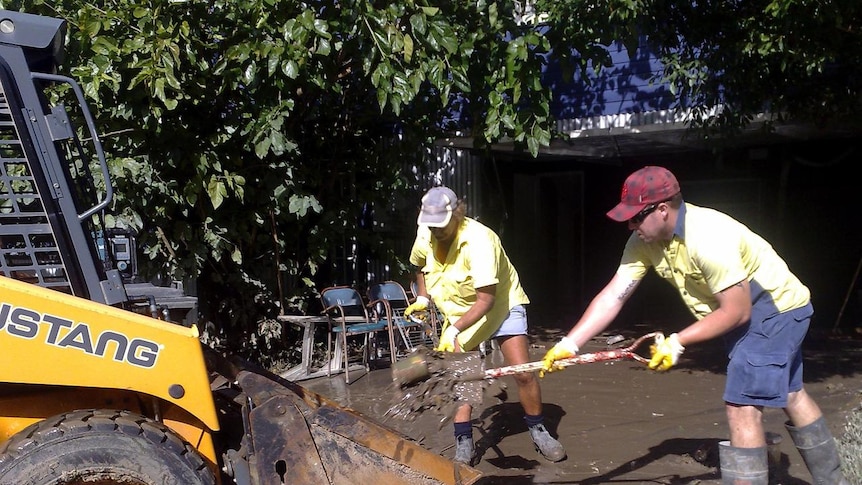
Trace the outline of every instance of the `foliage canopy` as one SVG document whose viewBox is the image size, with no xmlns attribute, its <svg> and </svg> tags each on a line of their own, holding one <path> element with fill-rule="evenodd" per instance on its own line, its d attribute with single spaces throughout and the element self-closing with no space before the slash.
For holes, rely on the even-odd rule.
<svg viewBox="0 0 862 485">
<path fill-rule="evenodd" d="M 479 150 L 505 138 L 535 157 L 555 136 L 549 108 L 553 96 L 542 77 L 548 62 L 561 62 L 570 74 L 608 63 L 606 45 L 617 39 L 632 49 L 647 45 L 664 56 L 664 78 L 692 108 L 726 104 L 723 116 L 708 121 L 717 127 L 738 128 L 766 106 L 790 116 L 845 120 L 859 110 L 860 8 L 857 1 L 789 0 L 726 2 L 538 0 L 531 7 L 542 14 L 540 27 L 514 21 L 526 8 L 512 1 L 428 2 L 422 0 L 289 2 L 276 0 L 31 0 L 0 2 L 1 7 L 63 18 L 69 23 L 65 69 L 84 87 L 102 131 L 118 193 L 115 213 L 138 232 L 153 271 L 178 278 L 197 277 L 205 316 L 231 335 L 257 336 L 259 319 L 278 312 L 277 301 L 295 310 L 330 268 L 335 249 L 362 245 L 385 257 L 392 249 L 364 213 L 403 209 L 392 204 L 404 193 L 414 198 L 420 183 L 423 156 L 430 141 L 454 129 L 473 136 Z"/>
</svg>

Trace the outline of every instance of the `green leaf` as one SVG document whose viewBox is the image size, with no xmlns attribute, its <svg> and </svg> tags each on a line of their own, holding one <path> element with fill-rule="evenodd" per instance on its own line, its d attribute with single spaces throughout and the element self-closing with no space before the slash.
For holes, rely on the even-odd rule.
<svg viewBox="0 0 862 485">
<path fill-rule="evenodd" d="M 288 60 L 287 62 L 282 63 L 282 68 L 283 72 L 288 78 L 293 79 L 297 79 L 299 72 L 299 68 L 296 62 L 292 60 Z"/>
<path fill-rule="evenodd" d="M 410 23 L 412 29 L 414 34 L 420 36 L 425 34 L 426 30 L 425 15 L 417 13 L 411 15 L 409 19 Z"/>
<path fill-rule="evenodd" d="M 305 217 L 310 209 L 318 214 L 323 210 L 317 200 L 317 199 L 311 196 L 301 196 L 293 193 L 289 199 L 288 209 L 291 214 L 295 214 L 299 217 Z"/>
<path fill-rule="evenodd" d="M 269 137 L 265 137 L 255 144 L 255 153 L 259 159 L 264 159 L 269 152 L 271 145 L 272 141 Z"/>
<path fill-rule="evenodd" d="M 404 46 L 404 54 L 405 62 L 409 63 L 412 59 L 413 52 L 414 46 L 412 37 L 409 34 L 405 34 L 403 38 Z"/>
<path fill-rule="evenodd" d="M 207 187 L 207 193 L 214 209 L 218 209 L 222 204 L 227 194 L 227 191 L 223 181 L 215 177 L 211 177 Z"/>
<path fill-rule="evenodd" d="M 527 139 L 527 143 L 529 152 L 534 158 L 538 156 L 539 147 L 539 143 L 538 142 L 535 138 L 531 137 L 530 137 L 528 138 Z"/>
<path fill-rule="evenodd" d="M 331 52 L 331 48 L 329 40 L 325 38 L 320 38 L 317 43 L 316 54 L 324 56 L 328 56 Z"/>
<path fill-rule="evenodd" d="M 246 66 L 243 77 L 243 81 L 246 85 L 250 85 L 254 83 L 257 77 L 257 64 L 253 61 Z"/>
<path fill-rule="evenodd" d="M 377 99 L 381 112 L 384 110 L 387 102 L 388 96 L 387 91 L 384 89 L 379 89 L 378 87 L 377 92 Z"/>
</svg>

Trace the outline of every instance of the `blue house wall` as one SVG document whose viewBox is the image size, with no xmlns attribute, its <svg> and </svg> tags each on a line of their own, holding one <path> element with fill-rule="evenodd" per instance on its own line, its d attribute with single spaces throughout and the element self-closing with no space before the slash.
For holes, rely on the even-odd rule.
<svg viewBox="0 0 862 485">
<path fill-rule="evenodd" d="M 627 229 L 604 216 L 618 200 L 621 183 L 630 172 L 648 164 L 665 165 L 677 174 L 687 201 L 725 211 L 768 239 L 813 293 L 816 311 L 815 326 L 831 328 L 845 304 L 844 327 L 862 322 L 862 280 L 852 292 L 854 270 L 859 263 L 862 232 L 858 224 L 838 223 L 858 219 L 854 206 L 853 162 L 862 158 L 862 144 L 857 137 L 817 132 L 816 127 L 789 126 L 768 135 L 759 132 L 757 126 L 719 150 L 698 141 L 688 130 L 679 102 L 666 83 L 656 81 L 663 65 L 647 49 L 638 49 L 632 57 L 621 43 L 607 47 L 613 65 L 564 81 L 560 65 L 548 64 L 544 78 L 555 94 L 551 107 L 561 139 L 541 149 L 538 158 L 516 151 L 507 142 L 497 144 L 489 157 L 472 152 L 470 138 L 440 140 L 437 156 L 447 161 L 434 180 L 470 192 L 470 204 L 481 209 L 475 215 L 499 232 L 532 300 L 531 319 L 550 325 L 571 325 L 592 297 L 612 275 L 627 235 Z M 618 319 L 618 326 L 647 321 L 667 330 L 691 318 L 675 294 L 660 282 L 645 282 Z M 821 251 L 825 240 L 832 249 Z"/>
<path fill-rule="evenodd" d="M 559 64 L 553 63 L 548 65 L 545 71 L 544 83 L 552 88 L 553 98 L 551 109 L 552 115 L 558 119 L 581 118 L 595 116 L 638 113 L 660 110 L 667 110 L 676 107 L 677 101 L 666 84 L 654 81 L 664 68 L 657 57 L 645 47 L 641 47 L 631 57 L 623 44 L 618 42 L 607 47 L 612 66 L 602 68 L 597 72 L 591 68 L 585 73 L 578 72 L 572 79 L 565 80 Z"/>
</svg>

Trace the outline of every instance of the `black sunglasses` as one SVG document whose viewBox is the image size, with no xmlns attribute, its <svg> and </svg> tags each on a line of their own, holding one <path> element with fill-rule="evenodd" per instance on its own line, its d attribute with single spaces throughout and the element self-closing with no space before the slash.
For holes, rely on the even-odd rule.
<svg viewBox="0 0 862 485">
<path fill-rule="evenodd" d="M 661 202 L 659 202 L 647 206 L 641 211 L 636 214 L 627 221 L 636 225 L 642 223 L 645 219 L 648 216 L 656 210 Z"/>
</svg>

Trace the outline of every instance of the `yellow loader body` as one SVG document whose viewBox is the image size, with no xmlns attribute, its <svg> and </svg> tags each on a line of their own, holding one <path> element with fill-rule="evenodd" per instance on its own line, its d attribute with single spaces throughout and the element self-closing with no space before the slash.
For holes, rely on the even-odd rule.
<svg viewBox="0 0 862 485">
<path fill-rule="evenodd" d="M 220 430 L 197 328 L 181 326 L 0 276 L 0 382 L 25 385 L 14 395 L 0 395 L 0 442 L 29 425 L 61 410 L 93 407 L 94 399 L 108 406 L 148 408 L 159 401 L 166 421 L 173 416 L 175 430 L 191 443 L 199 443 L 212 454 L 211 432 Z M 51 386 L 50 399 L 46 399 L 45 390 L 37 386 Z M 141 402 L 140 393 L 158 399 Z M 28 395 L 27 387 L 33 393 L 30 399 L 20 397 Z M 207 456 L 215 464 L 216 456 Z"/>
</svg>

